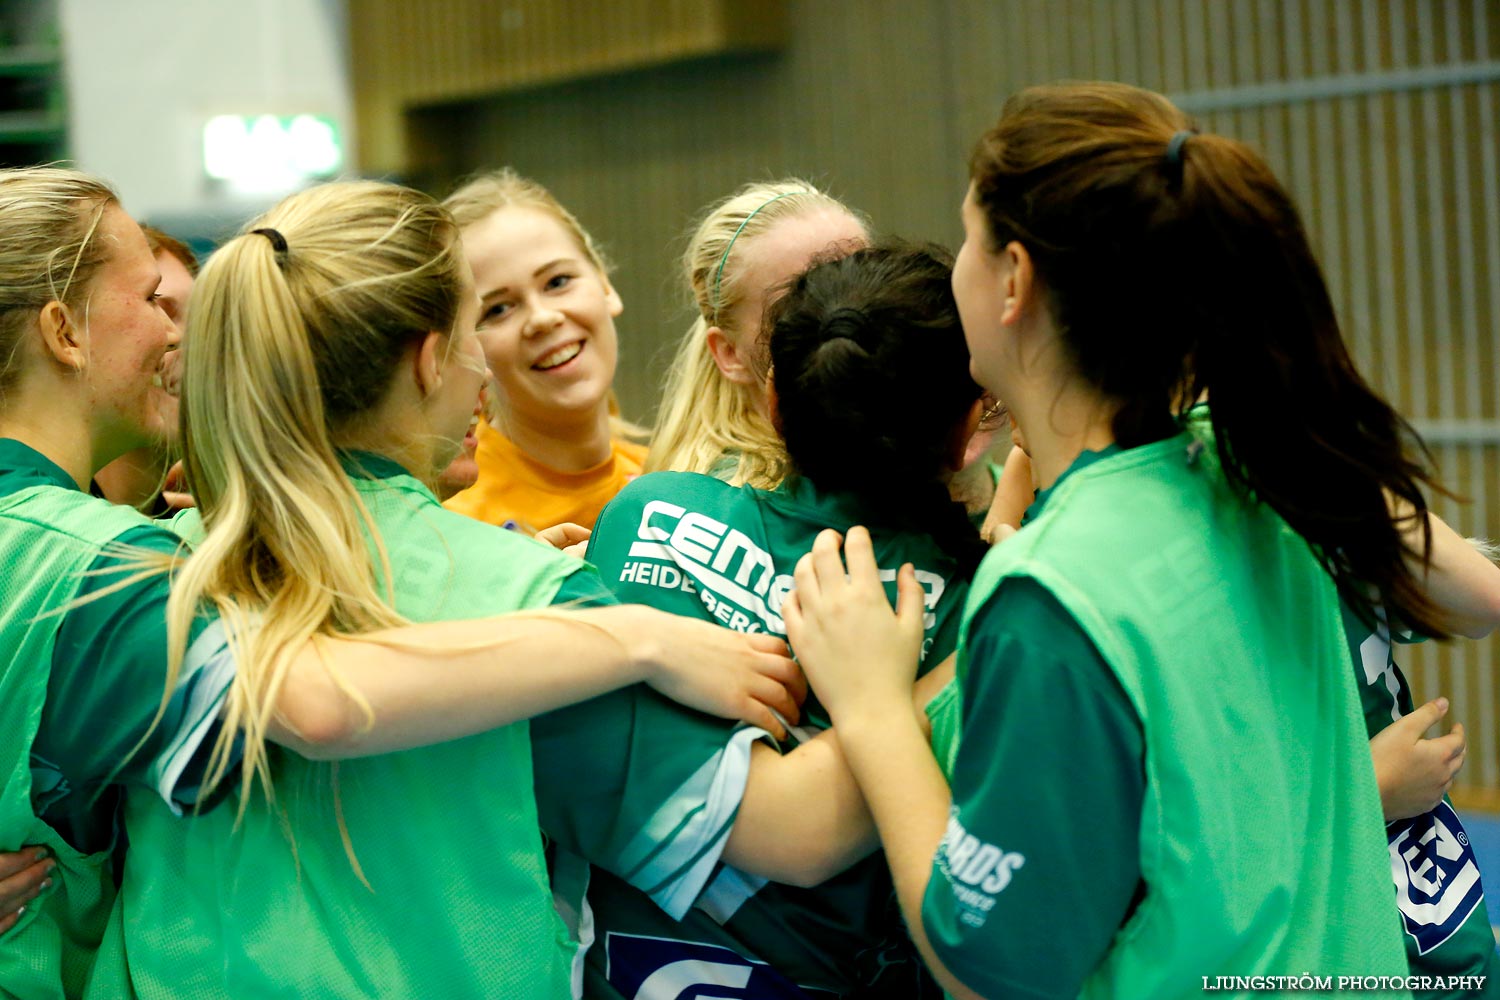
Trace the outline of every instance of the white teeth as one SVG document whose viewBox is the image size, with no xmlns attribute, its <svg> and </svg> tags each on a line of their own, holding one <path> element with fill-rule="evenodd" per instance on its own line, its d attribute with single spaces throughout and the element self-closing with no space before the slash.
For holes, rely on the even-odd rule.
<svg viewBox="0 0 1500 1000">
<path fill-rule="evenodd" d="M 547 370 L 562 365 L 579 354 L 583 346 L 581 342 L 574 342 L 557 349 L 542 358 L 532 366 L 539 370 Z"/>
</svg>

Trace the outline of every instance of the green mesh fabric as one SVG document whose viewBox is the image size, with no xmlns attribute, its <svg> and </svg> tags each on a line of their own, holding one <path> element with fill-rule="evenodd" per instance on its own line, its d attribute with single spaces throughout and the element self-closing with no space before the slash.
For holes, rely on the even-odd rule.
<svg viewBox="0 0 1500 1000">
<path fill-rule="evenodd" d="M 13 851 L 26 844 L 46 844 L 58 859 L 51 890 L 29 907 L 15 928 L 0 941 L 0 996 L 32 1000 L 80 996 L 84 988 L 114 895 L 109 852 L 84 855 L 74 850 L 32 812 L 29 750 L 36 733 L 46 692 L 59 618 L 46 613 L 65 606 L 76 596 L 84 573 L 111 539 L 146 522 L 139 514 L 70 489 L 37 485 L 0 498 L 0 592 L 0 741 L 0 851 Z"/>
<path fill-rule="evenodd" d="M 936 759 L 945 776 L 951 781 L 961 736 L 962 688 L 955 678 L 946 685 L 931 699 L 926 707 L 926 713 L 931 724 L 931 745 Z"/>
<path fill-rule="evenodd" d="M 276 804 L 254 795 L 237 829 L 238 793 L 210 814 L 176 820 L 157 798 L 142 794 L 128 799 L 127 824 L 132 844 L 116 918 L 122 932 L 105 946 L 91 996 L 112 997 L 130 990 L 142 997 L 250 997 L 555 998 L 568 996 L 572 946 L 551 902 L 534 801 L 528 726 L 523 722 L 450 744 L 330 765 L 275 752 Z M 565 578 L 584 565 L 531 540 L 445 511 L 417 481 L 404 477 L 355 481 L 383 539 L 393 572 L 391 591 L 397 610 L 414 621 L 432 621 L 479 617 L 547 605 Z M 358 873 L 344 852 L 340 814 L 359 864 Z"/>
<path fill-rule="evenodd" d="M 1051 592 L 1087 632 L 1134 705 L 1145 732 L 1147 785 L 1139 851 L 1146 894 L 1084 990 L 1086 996 L 1198 996 L 1202 976 L 1300 973 L 1405 976 L 1406 962 L 1391 906 L 1383 827 L 1360 707 L 1351 679 L 1335 587 L 1305 545 L 1269 508 L 1244 504 L 1224 481 L 1212 447 L 1195 446 L 1187 433 L 1099 461 L 1063 479 L 1036 521 L 989 555 L 969 593 L 969 614 L 1008 576 L 1030 576 Z M 961 646 L 958 672 L 996 667 L 969 663 Z"/>
</svg>

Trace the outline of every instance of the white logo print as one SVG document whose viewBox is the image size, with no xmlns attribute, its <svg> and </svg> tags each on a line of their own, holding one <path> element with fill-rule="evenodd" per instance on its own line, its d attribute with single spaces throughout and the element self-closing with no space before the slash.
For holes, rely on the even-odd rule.
<svg viewBox="0 0 1500 1000">
<path fill-rule="evenodd" d="M 1406 931 L 1417 943 L 1419 954 L 1426 954 L 1450 938 L 1459 929 L 1483 899 L 1483 887 L 1468 836 L 1448 803 L 1442 803 L 1430 813 L 1388 827 L 1390 857 L 1398 904 Z"/>
<path fill-rule="evenodd" d="M 967 832 L 961 824 L 955 811 L 950 820 L 938 857 L 939 868 L 947 877 L 959 906 L 959 919 L 974 927 L 983 926 L 996 901 L 995 897 L 1011 884 L 1014 873 L 1024 867 L 1025 859 L 1020 853 L 1006 851 L 996 845 L 985 842 Z"/>
<path fill-rule="evenodd" d="M 748 632 L 765 631 L 784 637 L 786 630 L 779 611 L 795 583 L 792 574 L 777 573 L 773 557 L 743 533 L 714 518 L 663 500 L 652 500 L 643 508 L 636 539 L 628 551 L 629 560 L 656 560 L 660 563 L 625 562 L 620 580 L 670 589 L 693 589 L 687 580 L 691 580 L 709 613 L 731 628 Z M 927 630 L 935 626 L 934 610 L 947 585 L 941 575 L 920 569 L 915 573 L 924 590 Z M 881 581 L 894 582 L 896 570 L 880 570 Z"/>
</svg>

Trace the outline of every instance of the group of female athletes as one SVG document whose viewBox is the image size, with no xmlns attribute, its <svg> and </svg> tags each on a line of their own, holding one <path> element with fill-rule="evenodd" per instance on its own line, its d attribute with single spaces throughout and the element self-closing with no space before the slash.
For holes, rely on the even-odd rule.
<svg viewBox="0 0 1500 1000">
<path fill-rule="evenodd" d="M 1419 439 L 1356 372 L 1295 207 L 1256 152 L 1203 133 L 1159 94 L 1101 82 L 1030 88 L 1011 98 L 971 155 L 960 252 L 878 236 L 864 217 L 803 181 L 750 184 L 707 210 L 683 258 L 698 317 L 678 348 L 649 446 L 613 403 L 620 299 L 595 241 L 543 187 L 506 170 L 474 179 L 442 202 L 392 183 L 334 182 L 291 195 L 196 266 L 178 246 L 144 234 L 103 181 L 57 167 L 0 171 L 0 940 L 0 997 L 855 998 L 1190 995 L 1222 976 L 1375 976 L 1390 996 L 1500 987 L 1473 849 L 1445 794 L 1464 758 L 1463 729 L 1427 739 L 1447 702 L 1414 706 L 1392 643 L 1487 634 L 1500 620 L 1500 568 L 1429 512 L 1424 493 L 1439 488 Z M 161 471 L 170 443 L 191 505 L 156 521 L 116 498 L 121 455 Z M 136 488 L 130 503 L 176 507 Z"/>
</svg>

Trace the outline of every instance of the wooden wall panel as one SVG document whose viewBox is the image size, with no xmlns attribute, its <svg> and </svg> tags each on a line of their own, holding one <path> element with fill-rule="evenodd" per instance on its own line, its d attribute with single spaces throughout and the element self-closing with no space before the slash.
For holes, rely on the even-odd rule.
<svg viewBox="0 0 1500 1000">
<path fill-rule="evenodd" d="M 775 48 L 782 42 L 786 13 L 782 0 L 511 0 L 502 4 L 490 0 L 350 0 L 351 53 L 362 168 L 368 171 L 405 171 L 424 150 L 411 146 L 404 115 L 429 104 L 488 96 L 507 91 L 702 56 Z"/>
<path fill-rule="evenodd" d="M 551 0 L 519 0 L 502 4 L 481 0 L 427 0 L 419 4 L 389 0 L 351 0 L 350 14 L 359 85 L 377 81 L 400 91 L 411 105 L 470 97 L 693 56 L 778 46 L 784 33 L 784 10 L 779 3 L 746 4 L 735 0 Z"/>
<path fill-rule="evenodd" d="M 735 60 L 717 59 L 513 94 L 447 113 L 436 133 L 446 157 L 429 181 L 440 187 L 462 171 L 509 163 L 549 184 L 605 242 L 619 264 L 617 281 L 627 303 L 619 388 L 628 414 L 643 419 L 654 408 L 661 363 L 688 321 L 675 258 L 697 210 L 745 180 L 795 173 L 811 176 L 868 213 L 886 231 L 956 243 L 968 145 L 994 120 L 1003 96 L 1026 84 L 1069 78 L 1116 78 L 1166 92 L 1194 111 L 1205 128 L 1242 138 L 1262 150 L 1301 205 L 1356 356 L 1367 376 L 1430 436 L 1443 480 L 1472 503 L 1437 502 L 1439 512 L 1463 532 L 1500 538 L 1500 337 L 1500 4 L 1486 0 L 790 0 L 787 47 L 780 54 Z M 1472 739 L 1459 797 L 1500 809 L 1500 730 L 1496 717 L 1496 641 L 1425 645 L 1406 652 L 1419 697 L 1449 694 Z"/>
</svg>

